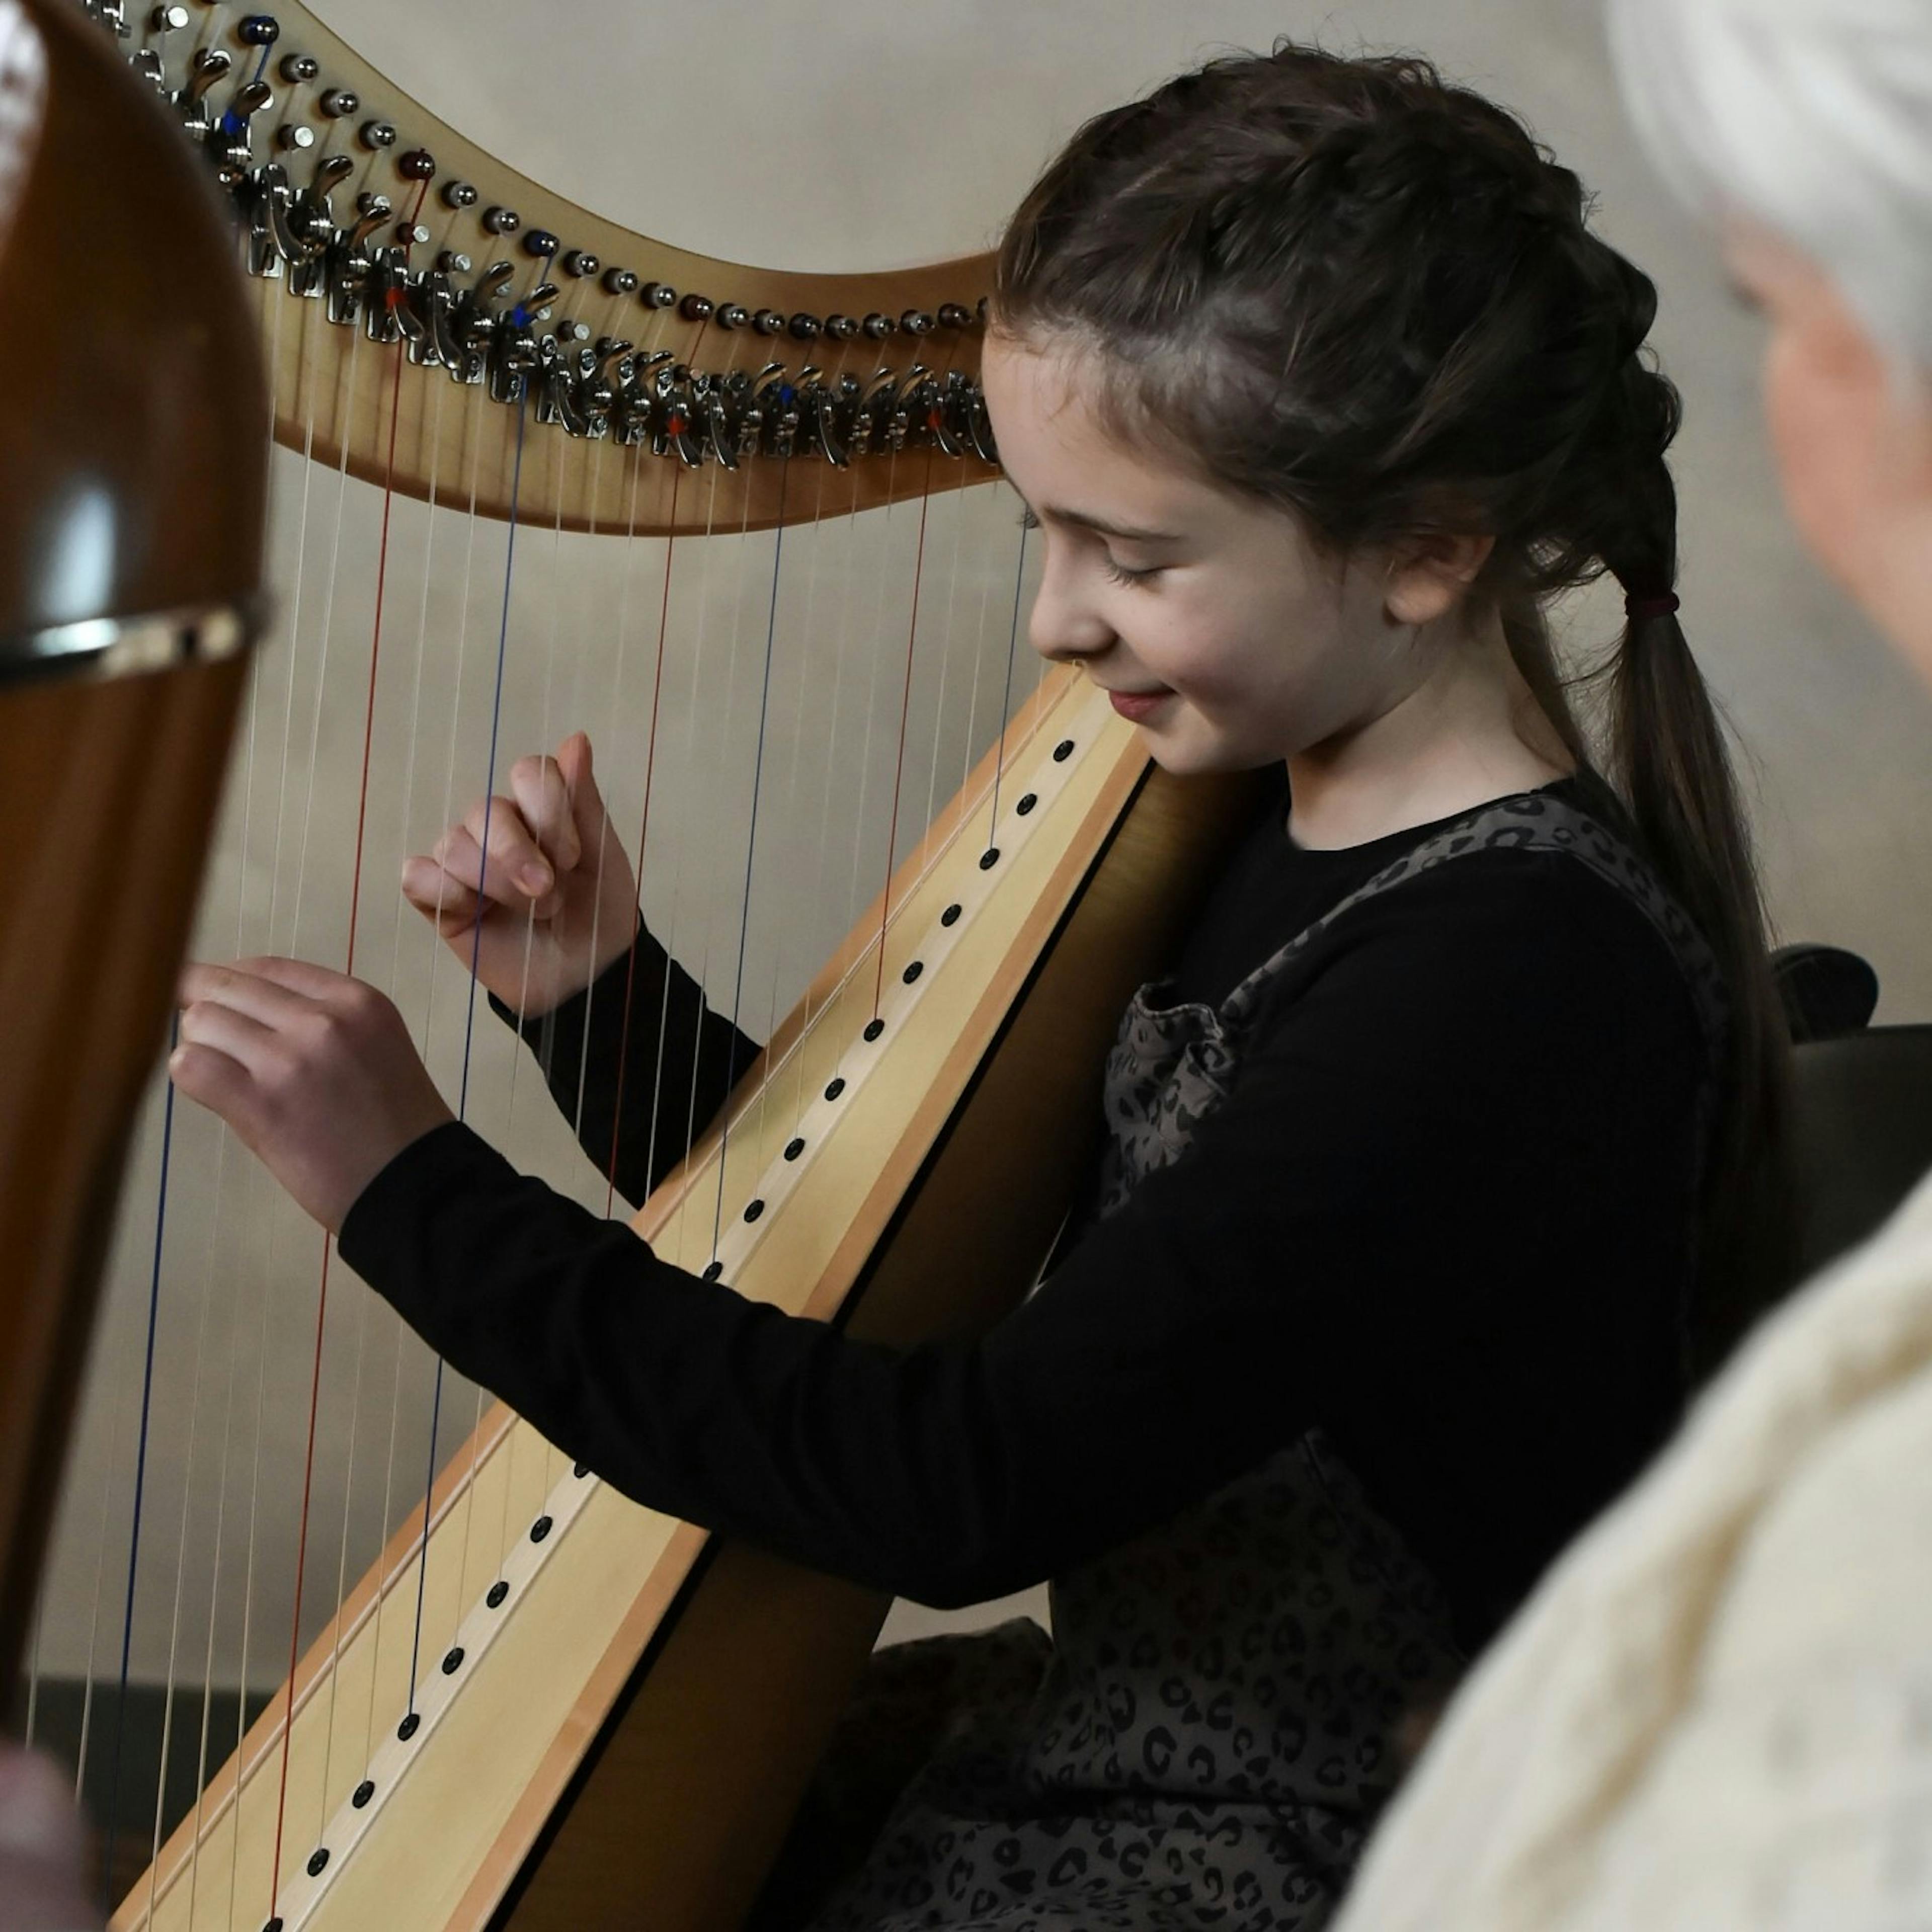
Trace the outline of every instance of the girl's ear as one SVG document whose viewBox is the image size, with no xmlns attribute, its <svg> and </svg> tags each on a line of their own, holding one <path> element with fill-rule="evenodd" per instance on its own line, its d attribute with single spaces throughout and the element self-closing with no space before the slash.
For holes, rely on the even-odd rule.
<svg viewBox="0 0 1932 1932">
<path fill-rule="evenodd" d="M 1460 602 L 1490 557 L 1496 544 L 1493 536 L 1438 534 L 1412 538 L 1397 548 L 1391 558 L 1384 596 L 1385 613 L 1394 623 L 1415 627 L 1440 619 Z"/>
</svg>

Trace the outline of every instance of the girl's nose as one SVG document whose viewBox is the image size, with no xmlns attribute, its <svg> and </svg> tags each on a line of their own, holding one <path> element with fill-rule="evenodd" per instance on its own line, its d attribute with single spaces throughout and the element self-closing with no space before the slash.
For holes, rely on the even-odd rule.
<svg viewBox="0 0 1932 1932">
<path fill-rule="evenodd" d="M 1054 662 L 1072 662 L 1104 653 L 1115 640 L 1112 629 L 1079 592 L 1078 574 L 1054 559 L 1050 550 L 1029 619 L 1029 638 L 1033 648 L 1042 656 Z"/>
</svg>

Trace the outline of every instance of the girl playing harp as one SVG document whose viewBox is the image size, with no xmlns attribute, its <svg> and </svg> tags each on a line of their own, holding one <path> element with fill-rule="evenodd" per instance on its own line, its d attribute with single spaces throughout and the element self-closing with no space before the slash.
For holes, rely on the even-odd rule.
<svg viewBox="0 0 1932 1932">
<path fill-rule="evenodd" d="M 1395 1774 L 1399 1718 L 1454 1678 L 1576 1526 L 1626 1482 L 1672 1424 L 1686 1383 L 1686 1334 L 1719 1319 L 1715 1286 L 1747 1270 L 1737 1233 L 1770 1157 L 1758 1136 L 1780 1049 L 1748 857 L 1714 716 L 1675 616 L 1674 391 L 1640 353 L 1655 308 L 1650 282 L 1589 230 L 1582 188 L 1508 116 L 1412 59 L 1348 60 L 1288 44 L 1187 75 L 1081 130 L 1017 212 L 1003 244 L 983 376 L 1004 464 L 1048 547 L 1032 641 L 1094 679 L 1172 772 L 1270 768 L 1279 782 L 1164 980 L 1135 998 L 1107 1067 L 1108 1148 L 1081 1221 L 1046 1286 L 982 1339 L 887 1351 L 740 1299 L 511 1170 L 442 1105 L 386 1001 L 322 968 L 267 959 L 190 972 L 176 1081 L 228 1118 L 428 1340 L 609 1480 L 650 1505 L 926 1603 L 969 1603 L 1052 1577 L 1054 1637 L 989 1641 L 950 1737 L 814 1924 L 836 1928 L 1315 1926 L 1328 1916 Z M 713 1108 L 753 1051 L 636 924 L 635 899 L 580 737 L 472 814 L 404 882 L 498 995 L 517 998 L 530 922 L 548 1075 L 624 1190 L 640 1197 L 676 1151 L 650 1125 L 659 1060 Z M 1625 588 L 1629 621 L 1606 677 L 1610 784 L 1592 769 L 1548 651 L 1544 602 L 1606 570 Z"/>
</svg>

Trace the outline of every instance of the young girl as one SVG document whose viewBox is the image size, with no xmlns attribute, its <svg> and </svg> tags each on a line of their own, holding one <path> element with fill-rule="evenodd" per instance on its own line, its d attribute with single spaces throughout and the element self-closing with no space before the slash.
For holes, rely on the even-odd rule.
<svg viewBox="0 0 1932 1932">
<path fill-rule="evenodd" d="M 1346 60 L 1287 45 L 1191 74 L 1083 128 L 1019 208 L 1001 248 L 984 379 L 1006 468 L 1046 536 L 1034 645 L 1085 669 L 1174 772 L 1273 766 L 1286 776 L 1163 981 L 1133 1000 L 1108 1069 L 1109 1145 L 1090 1217 L 1047 1286 L 983 1340 L 892 1352 L 777 1313 L 669 1268 L 632 1236 L 514 1174 L 442 1107 L 386 1002 L 320 970 L 276 961 L 190 974 L 176 1079 L 227 1115 L 434 1346 L 635 1497 L 815 1565 L 933 1604 L 971 1602 L 1052 1577 L 1053 1644 L 1002 1658 L 818 1927 L 1315 1927 L 1329 1914 L 1396 1771 L 1395 1726 L 1453 1678 L 1574 1529 L 1628 1480 L 1670 1425 L 1681 1400 L 1694 1250 L 1726 1240 L 1755 1154 L 1741 1128 L 1772 1087 L 1776 1041 L 1750 872 L 1712 714 L 1674 615 L 1673 391 L 1639 356 L 1655 305 L 1649 282 L 1586 229 L 1582 189 L 1505 115 L 1412 60 Z M 692 986 L 644 934 L 636 958 L 588 956 L 588 934 L 633 932 L 633 885 L 611 866 L 586 744 L 576 739 L 493 805 L 408 870 L 406 890 L 514 997 L 534 908 L 552 1082 L 574 1107 L 588 1054 L 587 1147 L 610 1148 L 626 983 L 638 1064 L 655 1066 L 658 1014 L 699 1011 Z M 1608 680 L 1610 788 L 1589 770 L 1546 646 L 1543 601 L 1607 568 L 1627 590 L 1630 620 Z M 713 1106 L 751 1048 L 707 1015 L 663 1045 Z"/>
</svg>

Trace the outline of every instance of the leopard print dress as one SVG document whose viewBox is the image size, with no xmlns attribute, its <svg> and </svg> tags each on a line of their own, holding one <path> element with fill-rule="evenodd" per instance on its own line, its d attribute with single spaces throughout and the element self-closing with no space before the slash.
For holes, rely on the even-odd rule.
<svg viewBox="0 0 1932 1932">
<path fill-rule="evenodd" d="M 1463 1667 L 1444 1594 L 1316 1427 L 1179 1517 L 1052 1582 L 1052 1640 L 1027 1622 L 951 1645 L 970 1646 L 977 1684 L 938 1754 L 909 1786 L 862 1869 L 812 1920 L 813 1932 L 1008 1932 L 1058 1927 L 1151 1932 L 1313 1932 L 1329 1918 L 1394 1775 L 1394 1730 L 1403 1714 L 1437 1695 Z M 1640 909 L 1678 959 L 1714 1053 L 1724 1021 L 1718 968 L 1692 926 L 1625 844 L 1596 820 L 1557 797 L 1532 793 L 1484 806 L 1417 844 L 1258 967 L 1219 1006 L 1160 1004 L 1157 986 L 1136 994 L 1108 1061 L 1106 1093 L 1109 1132 L 1097 1212 L 1113 1213 L 1146 1174 L 1184 1156 L 1198 1126 L 1223 1102 L 1270 986 L 1328 928 L 1367 900 L 1466 854 L 1506 848 L 1571 854 Z"/>
</svg>

